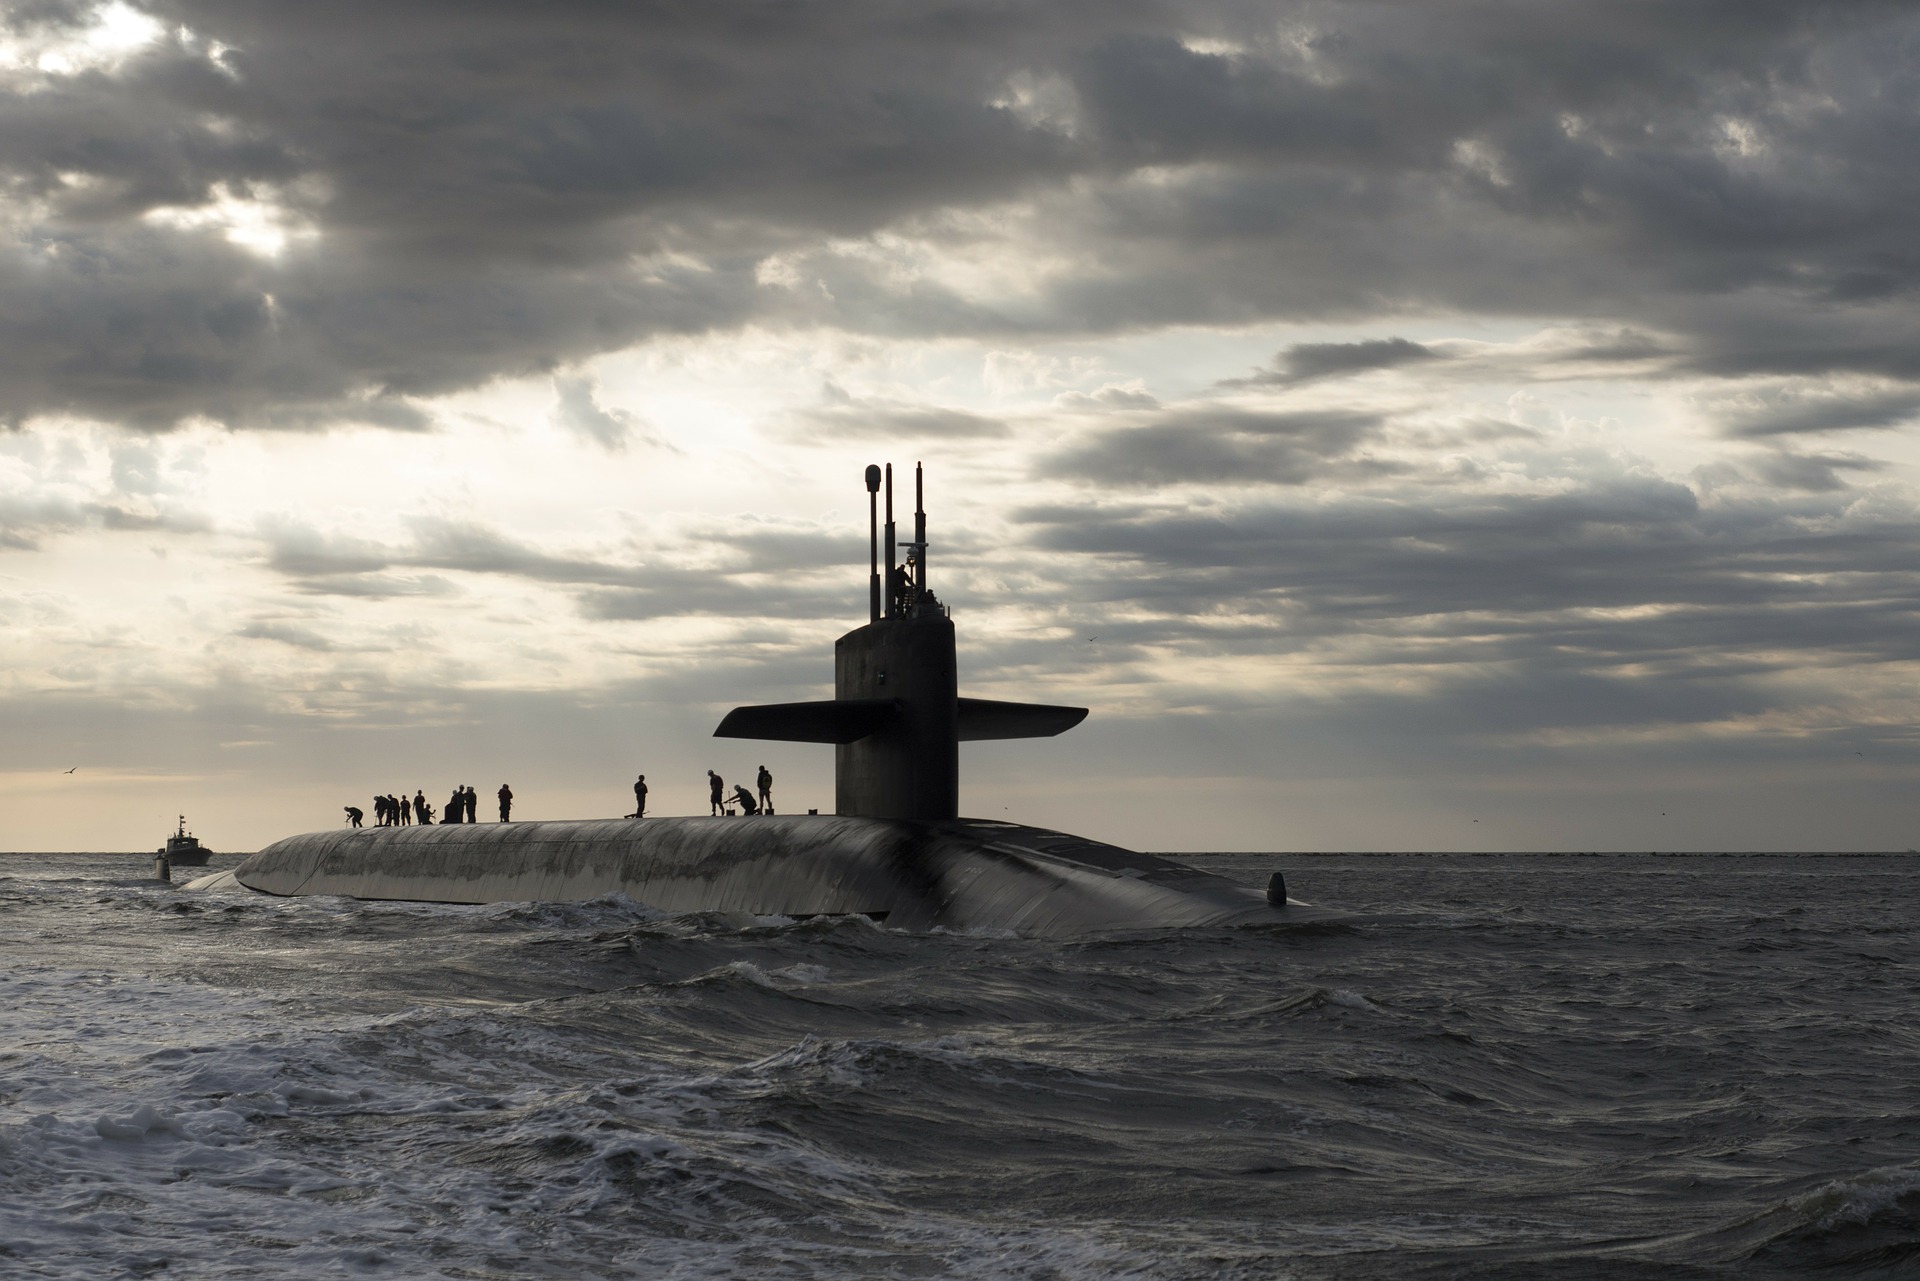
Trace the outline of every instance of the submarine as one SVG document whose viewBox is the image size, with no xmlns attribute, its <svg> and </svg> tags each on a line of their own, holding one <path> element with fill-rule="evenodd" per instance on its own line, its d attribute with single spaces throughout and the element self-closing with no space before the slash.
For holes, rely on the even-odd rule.
<svg viewBox="0 0 1920 1281">
<path fill-rule="evenodd" d="M 235 868 L 191 883 L 188 888 L 236 886 L 271 895 L 337 895 L 361 899 L 468 904 L 528 901 L 583 901 L 617 893 L 664 911 L 795 918 L 862 915 L 893 929 L 1051 936 L 1118 930 L 1314 921 L 1341 915 L 1291 900 L 1277 872 L 1263 891 L 1172 860 L 1052 830 L 958 815 L 960 742 L 1058 736 L 1087 718 L 1087 708 L 961 697 L 952 613 L 929 588 L 923 472 L 916 463 L 912 538 L 900 539 L 894 515 L 893 468 L 864 470 L 869 510 L 869 621 L 836 641 L 833 699 L 736 707 L 720 721 L 714 736 L 834 745 L 836 813 L 516 822 L 338 829 L 290 836 L 265 847 Z"/>
</svg>

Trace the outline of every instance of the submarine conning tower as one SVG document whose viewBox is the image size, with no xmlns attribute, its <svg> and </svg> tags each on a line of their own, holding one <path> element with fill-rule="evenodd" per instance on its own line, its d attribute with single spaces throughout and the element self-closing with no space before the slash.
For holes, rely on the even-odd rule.
<svg viewBox="0 0 1920 1281">
<path fill-rule="evenodd" d="M 730 712 L 715 731 L 716 736 L 836 744 L 836 812 L 841 816 L 948 821 L 958 816 L 959 742 L 974 740 L 1054 736 L 1076 725 L 1088 715 L 1086 708 L 966 698 L 958 696 L 955 631 L 949 612 L 928 587 L 926 519 L 922 468 L 916 463 L 913 538 L 899 540 L 894 519 L 892 465 L 865 468 L 870 518 L 869 623 L 836 640 L 834 700 L 739 707 Z M 879 512 L 884 488 L 885 520 Z"/>
</svg>

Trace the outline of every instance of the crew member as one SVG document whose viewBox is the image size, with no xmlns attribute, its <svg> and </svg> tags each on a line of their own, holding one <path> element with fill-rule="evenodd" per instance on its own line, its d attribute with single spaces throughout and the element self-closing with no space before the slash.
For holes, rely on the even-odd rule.
<svg viewBox="0 0 1920 1281">
<path fill-rule="evenodd" d="M 643 818 L 649 789 L 645 781 L 645 775 L 640 773 L 633 787 L 636 807 L 631 817 L 636 818 Z"/>
<path fill-rule="evenodd" d="M 724 783 L 721 777 L 710 768 L 707 772 L 710 786 L 710 816 L 716 816 L 724 813 Z"/>
<path fill-rule="evenodd" d="M 348 823 L 354 828 L 361 828 L 364 815 L 364 811 L 355 806 L 344 806 Z"/>
<path fill-rule="evenodd" d="M 758 812 L 758 806 L 752 794 L 742 785 L 736 785 L 734 789 L 735 797 L 741 809 L 743 815 L 751 816 Z"/>
<path fill-rule="evenodd" d="M 497 793 L 499 808 L 499 821 L 503 823 L 510 821 L 510 812 L 513 794 L 509 786 L 504 782 Z"/>
<path fill-rule="evenodd" d="M 767 814 L 771 815 L 775 813 L 771 798 L 771 790 L 773 778 L 769 770 L 763 764 L 758 767 L 757 784 L 760 806 Z"/>
</svg>

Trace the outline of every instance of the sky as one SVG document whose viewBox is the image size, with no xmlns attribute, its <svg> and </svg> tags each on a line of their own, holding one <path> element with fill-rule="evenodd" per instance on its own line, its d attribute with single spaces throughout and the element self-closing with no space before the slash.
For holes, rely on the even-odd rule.
<svg viewBox="0 0 1920 1281">
<path fill-rule="evenodd" d="M 707 768 L 742 781 L 765 763 L 782 810 L 832 809 L 831 749 L 711 738 L 730 706 L 831 696 L 833 639 L 866 618 L 864 466 L 926 464 L 932 588 L 954 608 L 963 694 L 1089 706 L 1089 720 L 1060 739 L 963 746 L 962 808 L 1154 850 L 1837 850 L 1920 846 L 1920 11 L 1911 4 L 1616 0 L 770 2 L 14 0 L 0 20 L 0 849 L 152 849 L 180 812 L 211 847 L 238 851 L 337 822 L 377 792 L 515 789 L 517 818 L 614 817 L 645 771 L 657 813 L 703 812 Z"/>
</svg>

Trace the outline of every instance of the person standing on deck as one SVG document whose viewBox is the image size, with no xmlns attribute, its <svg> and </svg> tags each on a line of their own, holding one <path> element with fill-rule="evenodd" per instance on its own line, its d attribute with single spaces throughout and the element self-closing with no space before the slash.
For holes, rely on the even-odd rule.
<svg viewBox="0 0 1920 1281">
<path fill-rule="evenodd" d="M 503 823 L 510 821 L 510 812 L 513 794 L 509 786 L 504 782 L 497 793 L 499 808 L 499 821 Z"/>
<path fill-rule="evenodd" d="M 707 772 L 710 786 L 710 816 L 722 815 L 724 811 L 724 783 L 722 778 L 710 768 Z"/>
<path fill-rule="evenodd" d="M 631 817 L 638 819 L 644 817 L 646 802 L 649 791 L 644 774 L 640 774 L 633 786 L 636 807 Z"/>
<path fill-rule="evenodd" d="M 771 798 L 771 790 L 773 778 L 770 772 L 763 764 L 758 767 L 757 784 L 760 808 L 768 815 L 772 815 L 774 810 Z"/>
</svg>

